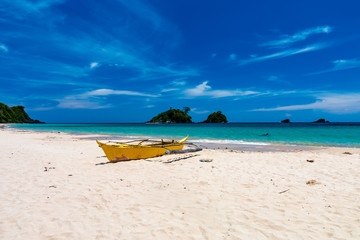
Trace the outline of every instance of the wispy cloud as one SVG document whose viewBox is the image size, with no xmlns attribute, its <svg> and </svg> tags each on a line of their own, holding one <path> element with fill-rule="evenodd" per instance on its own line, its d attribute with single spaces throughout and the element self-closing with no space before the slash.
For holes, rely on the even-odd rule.
<svg viewBox="0 0 360 240">
<path fill-rule="evenodd" d="M 267 77 L 266 80 L 272 82 L 280 83 L 285 84 L 289 84 L 289 82 L 284 80 L 280 77 L 275 75 L 271 75 Z"/>
<path fill-rule="evenodd" d="M 326 25 L 324 26 L 320 26 L 312 28 L 307 29 L 296 33 L 292 35 L 282 35 L 280 39 L 271 41 L 261 44 L 261 46 L 280 47 L 285 47 L 293 43 L 306 40 L 310 35 L 318 34 L 322 34 L 326 33 L 326 34 L 330 33 L 332 30 L 331 26 Z"/>
<path fill-rule="evenodd" d="M 133 78 L 128 79 L 133 81 L 140 80 L 157 80 L 176 77 L 182 77 L 199 76 L 200 74 L 196 69 L 188 67 L 183 69 L 172 67 L 174 66 L 152 65 L 148 64 L 150 63 L 144 63 L 143 67 L 140 66 L 142 65 L 133 65 L 133 68 L 134 67 L 140 71 L 141 71 L 139 75 Z"/>
<path fill-rule="evenodd" d="M 7 53 L 9 51 L 7 46 L 4 44 L 0 43 L 0 51 Z"/>
<path fill-rule="evenodd" d="M 139 18 L 151 23 L 156 30 L 158 30 L 162 28 L 166 22 L 152 7 L 142 1 L 138 0 L 134 0 L 130 1 L 126 0 L 117 0 L 132 12 Z"/>
<path fill-rule="evenodd" d="M 198 85 L 194 88 L 190 88 L 185 90 L 184 91 L 185 96 L 192 98 L 197 97 L 202 97 L 221 98 L 226 97 L 243 96 L 259 94 L 259 92 L 251 91 L 231 90 L 211 90 L 211 86 L 208 85 L 208 81 L 204 81 L 203 83 Z"/>
<path fill-rule="evenodd" d="M 35 1 L 27 0 L 4 0 L 0 1 L 0 12 L 4 13 L 5 15 L 9 16 L 9 15 L 18 19 L 21 19 L 26 16 L 31 15 L 36 17 L 40 17 L 45 15 L 45 10 L 55 5 L 61 4 L 65 2 L 67 0 L 39 0 Z"/>
<path fill-rule="evenodd" d="M 284 111 L 307 110 L 321 110 L 327 112 L 339 114 L 358 113 L 360 112 L 360 93 L 344 93 L 342 94 L 334 93 L 321 94 L 323 95 L 316 96 L 316 101 L 312 103 L 308 104 L 298 105 L 292 105 L 273 108 L 264 108 L 252 110 L 253 111 Z"/>
<path fill-rule="evenodd" d="M 80 95 L 77 95 L 77 97 L 94 97 L 99 96 L 118 95 L 126 95 L 132 96 L 151 97 L 159 97 L 160 95 L 149 94 L 133 91 L 120 90 L 104 89 L 98 89 L 96 90 L 90 91 Z"/>
<path fill-rule="evenodd" d="M 56 100 L 60 103 L 57 106 L 57 108 L 72 109 L 98 109 L 109 108 L 112 106 L 108 104 L 103 104 L 99 102 L 94 100 L 80 99 L 70 99 L 64 98 L 66 99 L 60 99 Z"/>
<path fill-rule="evenodd" d="M 177 91 L 180 89 L 178 88 L 169 88 L 165 89 L 162 89 L 161 92 L 164 93 L 168 92 Z"/>
<path fill-rule="evenodd" d="M 145 97 L 149 97 L 153 98 L 155 97 L 159 97 L 160 95 L 149 94 L 140 92 L 123 90 L 103 89 L 96 89 L 98 90 L 89 91 L 82 94 L 73 95 L 67 96 L 62 99 L 53 99 L 59 103 L 57 106 L 58 108 L 81 109 L 94 109 L 109 108 L 113 105 L 106 103 L 104 97 L 112 95 L 121 95 L 130 96 Z"/>
<path fill-rule="evenodd" d="M 4 16 L 21 16 L 27 19 L 27 24 L 17 18 L 6 18 L 8 26 L 4 41 L 12 39 L 14 35 L 22 41 L 31 43 L 34 47 L 16 46 L 18 53 L 18 60 L 8 62 L 8 65 L 25 61 L 24 54 L 28 57 L 38 56 L 52 63 L 58 62 L 60 64 L 54 64 L 54 69 L 45 67 L 50 64 L 43 65 L 41 59 L 34 58 L 30 61 L 33 65 L 42 66 L 39 75 L 45 73 L 53 74 L 74 73 L 73 78 L 86 77 L 92 74 L 87 70 L 100 66 L 94 62 L 89 67 L 84 65 L 94 59 L 98 59 L 112 67 L 131 74 L 126 75 L 123 79 L 136 81 L 147 80 L 155 80 L 200 75 L 196 68 L 174 64 L 165 57 L 159 58 L 155 52 L 156 46 L 152 39 L 144 39 L 139 36 L 139 31 L 128 24 L 128 19 L 136 19 L 133 15 L 137 16 L 141 25 L 148 26 L 150 21 L 154 28 L 159 28 L 160 32 L 143 28 L 153 35 L 160 36 L 165 42 L 171 39 L 169 46 L 175 42 L 176 34 L 172 34 L 175 28 L 169 23 L 148 4 L 144 1 L 137 0 L 131 1 L 119 0 L 113 4 L 103 4 L 96 2 L 92 2 L 93 8 L 100 8 L 105 12 L 112 14 L 118 10 L 123 12 L 126 16 L 111 15 L 107 18 L 100 14 L 92 17 L 93 11 L 80 15 L 56 7 L 67 0 L 5 0 L 0 2 L 0 15 L 4 12 Z M 59 19 L 65 14 L 66 32 L 58 22 L 53 23 L 50 33 L 47 21 L 39 20 L 38 15 L 46 14 Z M 86 28 L 78 24 L 67 24 L 73 21 L 79 23 L 83 22 L 90 27 Z M 114 19 L 118 23 L 115 31 L 113 23 Z M 5 45 L 0 51 L 6 51 Z M 32 14 L 37 16 L 33 20 Z M 30 70 L 35 73 L 35 68 Z M 84 7 L 84 11 L 90 10 Z"/>
<path fill-rule="evenodd" d="M 230 54 L 228 58 L 230 60 L 228 61 L 233 61 L 237 59 L 237 55 L 233 53 L 231 54 Z"/>
<path fill-rule="evenodd" d="M 310 52 L 320 50 L 325 48 L 329 46 L 329 44 L 321 43 L 323 44 L 318 44 L 312 45 L 302 48 L 296 49 L 292 49 L 286 50 L 279 52 L 263 56 L 259 56 L 240 61 L 240 65 L 244 65 L 256 62 L 266 61 L 266 60 L 283 58 L 308 52 Z"/>
<path fill-rule="evenodd" d="M 174 80 L 170 83 L 177 86 L 181 86 L 186 85 L 186 81 L 184 81 L 188 78 L 179 78 Z"/>
<path fill-rule="evenodd" d="M 272 75 L 268 77 L 267 80 L 270 81 L 279 81 L 279 77 L 274 75 Z"/>
<path fill-rule="evenodd" d="M 205 114 L 211 112 L 208 110 L 200 110 L 196 108 L 192 108 L 191 111 L 191 113 L 200 114 Z"/>
<path fill-rule="evenodd" d="M 360 60 L 356 59 L 341 59 L 331 62 L 333 63 L 333 67 L 329 69 L 313 73 L 307 75 L 313 75 L 325 73 L 337 71 L 345 70 L 349 69 L 360 68 Z"/>
</svg>

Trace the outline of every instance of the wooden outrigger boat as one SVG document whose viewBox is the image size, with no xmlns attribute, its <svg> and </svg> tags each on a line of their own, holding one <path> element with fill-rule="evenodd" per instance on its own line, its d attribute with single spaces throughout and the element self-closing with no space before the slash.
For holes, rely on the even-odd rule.
<svg viewBox="0 0 360 240">
<path fill-rule="evenodd" d="M 159 141 L 146 139 L 147 140 L 135 140 L 128 142 L 114 142 L 110 141 L 107 143 L 103 143 L 96 140 L 100 148 L 102 148 L 110 162 L 115 162 L 125 160 L 143 159 L 148 158 L 160 156 L 164 155 L 168 150 L 168 153 L 175 153 L 179 150 L 182 150 L 188 138 L 188 136 L 178 141 L 162 141 L 164 140 Z"/>
</svg>

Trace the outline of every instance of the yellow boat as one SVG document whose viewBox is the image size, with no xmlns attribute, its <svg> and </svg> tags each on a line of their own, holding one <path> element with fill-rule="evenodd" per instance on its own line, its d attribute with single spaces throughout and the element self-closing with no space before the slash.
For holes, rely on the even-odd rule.
<svg viewBox="0 0 360 240">
<path fill-rule="evenodd" d="M 102 148 L 110 162 L 115 162 L 125 160 L 143 159 L 160 156 L 164 155 L 166 151 L 177 150 L 183 150 L 184 145 L 188 138 L 188 136 L 178 141 L 166 141 L 160 140 L 162 141 L 150 140 L 137 140 L 124 143 L 118 142 L 113 142 L 103 143 L 96 140 L 100 148 Z"/>
</svg>

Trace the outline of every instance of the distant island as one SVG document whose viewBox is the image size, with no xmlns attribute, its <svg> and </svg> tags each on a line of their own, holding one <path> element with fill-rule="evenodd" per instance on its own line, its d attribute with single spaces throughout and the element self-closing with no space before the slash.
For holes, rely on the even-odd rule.
<svg viewBox="0 0 360 240">
<path fill-rule="evenodd" d="M 311 122 L 314 123 L 330 123 L 330 122 L 324 119 L 318 119 L 317 121 Z"/>
<path fill-rule="evenodd" d="M 22 106 L 18 106 L 10 107 L 3 103 L 0 103 L 0 123 L 43 123 L 38 120 L 34 120 L 30 118 L 28 114 L 26 113 L 24 109 L 26 107 Z"/>
<path fill-rule="evenodd" d="M 282 123 L 290 123 L 290 119 L 285 119 L 280 122 Z"/>
<path fill-rule="evenodd" d="M 203 123 L 228 123 L 228 121 L 226 117 L 221 111 L 218 111 L 213 113 L 208 116 L 207 120 L 203 121 Z"/>
<path fill-rule="evenodd" d="M 188 107 L 184 107 L 183 110 L 178 109 L 174 109 L 170 108 L 171 109 L 164 112 L 163 112 L 154 117 L 149 121 L 146 123 L 192 123 L 191 116 L 188 115 L 188 113 L 191 109 Z"/>
</svg>

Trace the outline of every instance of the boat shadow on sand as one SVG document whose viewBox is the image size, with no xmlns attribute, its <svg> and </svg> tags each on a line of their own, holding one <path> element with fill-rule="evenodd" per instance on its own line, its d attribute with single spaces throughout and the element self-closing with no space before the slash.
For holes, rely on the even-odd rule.
<svg viewBox="0 0 360 240">
<path fill-rule="evenodd" d="M 166 164 L 191 158 L 198 156 L 200 156 L 199 154 L 195 154 L 193 155 L 187 155 L 174 158 L 170 159 L 168 159 L 165 161 L 164 161 L 165 159 L 159 159 L 158 157 L 154 158 L 140 159 L 127 160 L 111 161 L 103 162 L 94 164 L 97 165 L 95 166 L 110 164 L 115 164 L 121 162 L 138 161 L 142 161 L 140 160 L 151 162 L 161 162 Z M 106 156 L 100 156 L 96 158 L 106 158 Z"/>
</svg>

